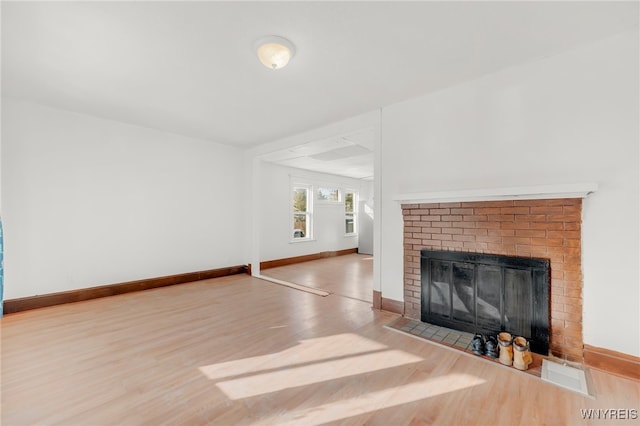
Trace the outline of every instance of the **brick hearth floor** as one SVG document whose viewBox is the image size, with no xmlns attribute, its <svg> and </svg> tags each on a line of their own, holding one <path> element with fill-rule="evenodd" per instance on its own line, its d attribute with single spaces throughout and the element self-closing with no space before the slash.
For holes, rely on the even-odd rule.
<svg viewBox="0 0 640 426">
<path fill-rule="evenodd" d="M 403 317 L 400 317 L 388 324 L 387 327 L 422 339 L 440 344 L 454 349 L 459 350 L 471 355 L 497 364 L 503 367 L 512 369 L 515 371 L 521 371 L 511 367 L 504 366 L 496 359 L 486 356 L 480 356 L 473 353 L 471 349 L 471 344 L 474 334 L 455 330 Z M 533 362 L 525 372 L 537 377 L 541 377 L 541 369 L 542 359 L 547 358 L 533 352 Z"/>
</svg>

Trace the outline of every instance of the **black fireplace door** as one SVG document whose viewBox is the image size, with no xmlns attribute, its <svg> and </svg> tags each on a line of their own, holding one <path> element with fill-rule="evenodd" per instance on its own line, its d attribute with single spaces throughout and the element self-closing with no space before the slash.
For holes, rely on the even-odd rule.
<svg viewBox="0 0 640 426">
<path fill-rule="evenodd" d="M 422 321 L 462 331 L 487 334 L 495 334 L 502 331 L 527 338 L 531 343 L 531 350 L 544 355 L 548 354 L 549 340 L 549 260 L 458 252 L 437 251 L 423 249 L 421 253 L 421 284 L 422 288 L 421 311 Z"/>
</svg>

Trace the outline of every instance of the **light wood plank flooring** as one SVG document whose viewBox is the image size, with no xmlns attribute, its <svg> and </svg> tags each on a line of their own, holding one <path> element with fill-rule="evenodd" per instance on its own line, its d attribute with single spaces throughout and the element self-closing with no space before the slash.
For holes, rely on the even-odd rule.
<svg viewBox="0 0 640 426">
<path fill-rule="evenodd" d="M 353 298 L 372 303 L 373 285 L 373 257 L 369 255 L 357 254 L 339 256 L 266 269 L 260 273 L 266 276 L 326 291 L 333 294 Z"/>
<path fill-rule="evenodd" d="M 370 303 L 335 295 L 321 297 L 242 275 L 233 276 L 14 314 L 2 318 L 2 425 L 60 424 L 65 425 L 143 425 L 258 424 L 262 425 L 361 424 L 385 425 L 422 424 L 463 425 L 535 425 L 608 424 L 603 421 L 583 422 L 580 410 L 592 408 L 639 409 L 640 383 L 592 370 L 597 397 L 596 401 L 559 388 L 517 371 L 384 328 L 396 315 L 371 310 Z M 610 424 L 638 424 L 616 420 Z"/>
</svg>

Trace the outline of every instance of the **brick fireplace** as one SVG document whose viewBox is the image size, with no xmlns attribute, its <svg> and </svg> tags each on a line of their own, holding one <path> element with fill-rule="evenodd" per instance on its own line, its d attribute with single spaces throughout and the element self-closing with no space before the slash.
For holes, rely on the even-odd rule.
<svg viewBox="0 0 640 426">
<path fill-rule="evenodd" d="M 418 204 L 402 204 L 404 227 L 404 316 L 420 320 L 421 283 L 420 268 L 420 252 L 423 248 L 549 259 L 551 268 L 550 299 L 550 351 L 554 356 L 583 363 L 582 317 L 581 216 L 582 198 L 492 201 Z"/>
</svg>

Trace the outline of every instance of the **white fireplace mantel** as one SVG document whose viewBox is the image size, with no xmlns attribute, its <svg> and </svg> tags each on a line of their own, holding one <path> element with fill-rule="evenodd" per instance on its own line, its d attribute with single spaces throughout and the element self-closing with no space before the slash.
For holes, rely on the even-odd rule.
<svg viewBox="0 0 640 426">
<path fill-rule="evenodd" d="M 402 204 L 429 203 L 464 202 L 487 201 L 514 200 L 548 199 L 563 198 L 584 198 L 598 189 L 597 183 L 577 183 L 575 184 L 562 184 L 516 187 L 488 188 L 460 190 L 411 193 L 406 193 L 396 194 L 392 199 Z"/>
</svg>

